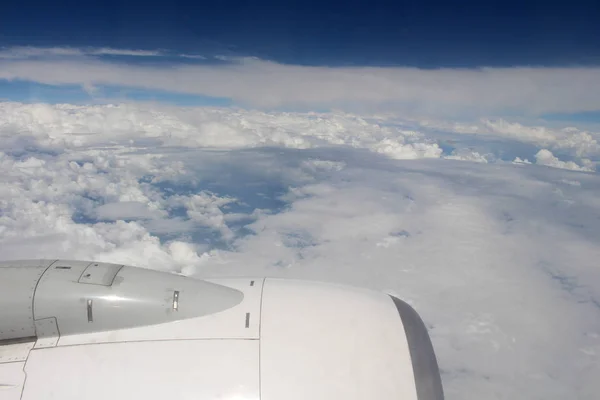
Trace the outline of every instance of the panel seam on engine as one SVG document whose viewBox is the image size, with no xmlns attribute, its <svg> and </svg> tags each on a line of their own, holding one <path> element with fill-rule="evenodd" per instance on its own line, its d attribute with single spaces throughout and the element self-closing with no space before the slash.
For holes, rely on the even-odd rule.
<svg viewBox="0 0 600 400">
<path fill-rule="evenodd" d="M 258 341 L 258 338 L 246 338 L 243 337 L 239 338 L 190 338 L 168 339 L 151 339 L 145 340 L 141 339 L 135 340 L 110 341 L 102 342 L 77 343 L 71 344 L 57 344 L 56 346 L 43 348 L 34 348 L 30 351 L 53 350 L 70 347 L 91 346 L 101 345 L 120 344 L 140 343 L 153 342 L 171 342 L 194 341 Z"/>
<path fill-rule="evenodd" d="M 46 268 L 37 281 L 33 291 L 32 300 L 32 317 L 34 322 L 36 320 L 35 313 L 35 298 L 40 281 L 42 280 L 45 274 L 55 263 L 59 261 L 60 260 L 56 259 L 46 267 Z"/>
<path fill-rule="evenodd" d="M 263 278 L 261 287 L 260 298 L 259 315 L 258 348 L 258 369 L 259 381 L 258 383 L 259 399 L 262 399 L 262 375 L 261 377 L 262 369 L 261 362 L 262 354 L 261 350 L 262 336 L 262 328 L 263 310 L 264 288 L 267 278 Z"/>
</svg>

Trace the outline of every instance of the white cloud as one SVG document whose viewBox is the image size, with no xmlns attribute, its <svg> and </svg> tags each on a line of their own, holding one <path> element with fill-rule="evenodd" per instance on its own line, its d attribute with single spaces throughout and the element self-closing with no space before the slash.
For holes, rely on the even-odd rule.
<svg viewBox="0 0 600 400">
<path fill-rule="evenodd" d="M 85 106 L 8 103 L 0 103 L 0 136 L 15 138 L 25 133 L 34 136 L 39 145 L 57 147 L 77 147 L 95 145 L 153 145 L 162 144 L 174 146 L 228 148 L 236 148 L 266 146 L 282 146 L 292 148 L 311 148 L 326 145 L 343 145 L 365 149 L 399 159 L 412 159 L 424 157 L 439 158 L 442 152 L 434 140 L 426 140 L 421 133 L 370 123 L 357 116 L 340 113 L 327 114 L 301 113 L 268 113 L 252 111 L 203 108 L 146 108 L 133 105 L 119 105 Z"/>
<path fill-rule="evenodd" d="M 104 47 L 102 48 L 84 48 L 62 47 L 44 47 L 18 46 L 16 47 L 7 47 L 0 49 L 0 59 L 4 59 L 8 60 L 15 59 L 42 58 L 76 57 L 87 56 L 102 56 L 107 55 L 144 57 L 153 56 L 160 56 L 164 54 L 159 51 L 124 49 L 117 49 Z"/>
<path fill-rule="evenodd" d="M 265 275 L 334 281 L 392 292 L 414 305 L 428 324 L 441 367 L 447 398 L 500 398 L 594 399 L 600 389 L 600 322 L 597 317 L 600 300 L 599 244 L 600 178 L 597 174 L 499 162 L 479 163 L 481 155 L 459 140 L 464 134 L 454 133 L 457 160 L 445 159 L 435 132 L 399 124 L 388 126 L 379 121 L 344 113 L 269 113 L 246 110 L 154 108 L 128 105 L 84 106 L 0 103 L 0 255 L 3 259 L 40 257 L 93 259 L 208 276 Z M 536 162 L 570 166 L 546 149 L 535 147 Z"/>
<path fill-rule="evenodd" d="M 600 156 L 600 150 L 600 133 L 571 127 L 563 128 L 552 128 L 547 126 L 533 125 L 526 125 L 499 118 L 494 120 L 483 118 L 478 121 L 468 122 L 443 121 L 428 119 L 411 119 L 412 123 L 423 129 L 445 131 L 470 136 L 493 137 L 511 139 L 526 143 L 530 143 L 556 150 L 566 151 L 577 157 Z M 388 119 L 384 117 L 380 121 L 387 121 Z"/>
<path fill-rule="evenodd" d="M 375 151 L 389 156 L 396 159 L 407 159 L 430 158 L 439 158 L 442 152 L 442 151 L 437 144 L 420 143 L 410 144 L 404 144 L 402 140 L 385 138 L 375 145 Z"/>
<path fill-rule="evenodd" d="M 340 171 L 347 165 L 343 162 L 339 162 L 328 160 L 310 159 L 303 162 L 302 165 L 303 167 L 308 169 L 313 172 L 323 172 Z"/>
<path fill-rule="evenodd" d="M 119 49 L 109 48 L 103 47 L 105 48 L 93 48 L 85 50 L 83 54 L 98 55 L 108 55 L 131 56 L 139 57 L 160 56 L 164 54 L 159 51 L 155 50 L 143 50 L 123 49 Z"/>
<path fill-rule="evenodd" d="M 127 219 L 131 220 L 140 219 L 154 219 L 166 215 L 158 210 L 150 210 L 147 205 L 141 202 L 131 201 L 125 201 L 121 202 L 115 202 L 102 204 L 94 209 L 94 214 L 98 219 L 109 220 L 123 220 Z"/>
<path fill-rule="evenodd" d="M 67 49 L 9 48 L 4 50 L 4 59 L 0 61 L 0 79 L 21 79 L 54 85 L 73 84 L 84 86 L 115 85 L 230 98 L 239 103 L 260 107 L 336 107 L 354 110 L 370 110 L 407 111 L 449 116 L 457 114 L 479 115 L 509 110 L 532 115 L 555 112 L 576 112 L 600 109 L 600 68 L 500 68 L 423 70 L 412 68 L 374 67 L 341 67 L 337 68 L 283 65 L 254 58 L 228 59 L 230 65 L 169 65 L 165 67 L 115 64 L 98 59 L 73 58 L 61 60 L 59 56 L 124 54 L 140 56 L 161 55 L 152 51 L 105 49 Z M 32 53 L 42 58 L 21 60 L 30 57 Z"/>
<path fill-rule="evenodd" d="M 0 52 L 0 59 L 24 59 L 34 57 L 44 57 L 79 56 L 84 55 L 84 51 L 76 48 L 52 47 L 41 48 L 26 46 L 20 46 L 16 47 L 1 48 Z"/>
<path fill-rule="evenodd" d="M 228 228 L 226 214 L 221 209 L 229 204 L 236 202 L 236 199 L 228 197 L 220 197 L 210 192 L 202 191 L 200 193 L 190 196 L 181 196 L 177 195 L 170 198 L 169 202 L 171 206 L 175 206 L 179 205 L 185 207 L 187 215 L 191 221 L 199 224 L 219 231 L 224 239 L 228 240 L 232 239 L 234 235 L 232 231 Z"/>
<path fill-rule="evenodd" d="M 517 123 L 513 123 L 500 119 L 495 121 L 487 120 L 483 120 L 483 125 L 488 128 L 490 133 L 498 134 L 514 138 L 525 141 L 529 141 L 543 145 L 550 144 L 555 148 L 560 149 L 574 149 L 577 156 L 584 156 L 590 154 L 596 154 L 600 152 L 600 146 L 597 141 L 598 135 L 572 127 L 560 129 L 552 129 L 541 126 L 527 126 Z"/>
<path fill-rule="evenodd" d="M 543 165 L 551 167 L 571 170 L 578 171 L 595 171 L 590 160 L 583 159 L 585 166 L 580 166 L 572 161 L 562 161 L 557 158 L 552 152 L 546 149 L 541 149 L 535 156 L 536 160 L 536 164 Z"/>
<path fill-rule="evenodd" d="M 527 159 L 521 159 L 520 157 L 516 157 L 513 162 L 515 164 L 533 164 Z"/>
<path fill-rule="evenodd" d="M 8 147 L 29 145 L 32 139 L 39 145 L 54 147 L 77 147 L 94 145 L 147 146 L 163 145 L 193 147 L 238 148 L 269 146 L 282 146 L 290 148 L 316 148 L 325 145 L 343 145 L 383 154 L 395 159 L 444 158 L 483 162 L 510 161 L 516 157 L 533 159 L 536 153 L 502 156 L 502 152 L 494 154 L 494 141 L 487 140 L 508 139 L 515 143 L 531 144 L 537 147 L 536 152 L 543 149 L 570 155 L 573 162 L 586 171 L 593 171 L 600 156 L 599 133 L 572 128 L 554 129 L 542 126 L 528 126 L 503 120 L 474 122 L 469 125 L 425 119 L 419 120 L 379 117 L 369 118 L 341 112 L 319 113 L 266 112 L 199 107 L 193 108 L 159 107 L 133 104 L 84 106 L 10 103 L 0 103 L 0 135 Z M 450 154 L 443 154 L 442 143 L 452 143 Z M 176 175 L 181 167 L 173 165 L 170 173 Z M 445 132 L 443 140 L 437 137 L 439 131 Z M 456 134 L 451 140 L 448 134 Z M 478 148 L 473 145 L 485 145 Z"/>
<path fill-rule="evenodd" d="M 484 163 L 488 163 L 488 160 L 485 155 L 480 154 L 479 152 L 473 151 L 466 149 L 462 149 L 458 151 L 453 151 L 451 155 L 446 156 L 443 158 L 449 159 L 466 161 Z"/>
<path fill-rule="evenodd" d="M 192 54 L 179 54 L 179 57 L 187 58 L 192 59 L 198 59 L 202 60 L 207 59 L 207 57 L 202 55 Z"/>
</svg>

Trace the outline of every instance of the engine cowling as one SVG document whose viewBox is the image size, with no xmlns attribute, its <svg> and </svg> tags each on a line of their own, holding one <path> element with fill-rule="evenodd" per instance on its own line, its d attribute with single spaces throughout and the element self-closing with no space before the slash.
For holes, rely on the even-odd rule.
<svg viewBox="0 0 600 400">
<path fill-rule="evenodd" d="M 268 278 L 198 279 L 123 265 L 72 260 L 21 260 L 0 264 L 0 384 L 17 399 L 34 400 L 43 398 L 78 399 L 183 398 L 206 399 L 317 400 L 324 399 L 393 399 L 438 400 L 444 397 L 436 358 L 426 327 L 414 309 L 401 300 L 379 292 L 325 283 Z"/>
</svg>

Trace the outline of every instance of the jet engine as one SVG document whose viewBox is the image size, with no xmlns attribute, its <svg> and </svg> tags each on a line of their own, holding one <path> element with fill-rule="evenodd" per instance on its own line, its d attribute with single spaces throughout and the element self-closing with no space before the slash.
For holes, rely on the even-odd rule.
<svg viewBox="0 0 600 400">
<path fill-rule="evenodd" d="M 443 390 L 435 354 L 426 327 L 414 309 L 402 300 L 380 292 L 333 284 L 259 277 L 243 277 L 232 279 L 197 279 L 175 274 L 118 264 L 73 260 L 19 260 L 0 263 L 0 400 L 33 400 L 48 399 L 71 400 L 191 399 L 198 400 L 354 400 L 443 400 Z"/>
</svg>

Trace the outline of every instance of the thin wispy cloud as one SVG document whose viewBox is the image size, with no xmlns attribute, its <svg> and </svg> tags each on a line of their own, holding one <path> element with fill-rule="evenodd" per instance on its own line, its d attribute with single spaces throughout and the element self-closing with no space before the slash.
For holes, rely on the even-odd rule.
<svg viewBox="0 0 600 400">
<path fill-rule="evenodd" d="M 145 57 L 160 56 L 164 54 L 159 51 L 141 50 L 125 49 L 103 48 L 99 48 L 97 49 L 90 49 L 84 52 L 84 54 L 99 55 L 113 55 L 126 56 Z"/>
<path fill-rule="evenodd" d="M 183 58 L 196 59 L 202 60 L 207 59 L 207 57 L 202 55 L 190 54 L 179 54 L 178 56 Z"/>
<path fill-rule="evenodd" d="M 163 55 L 163 53 L 157 50 L 118 49 L 105 47 L 99 48 L 85 48 L 63 47 L 43 47 L 19 46 L 0 49 L 0 59 L 9 60 L 19 60 L 33 58 L 49 58 L 72 57 L 95 56 L 122 56 L 145 57 L 154 57 Z"/>
</svg>

